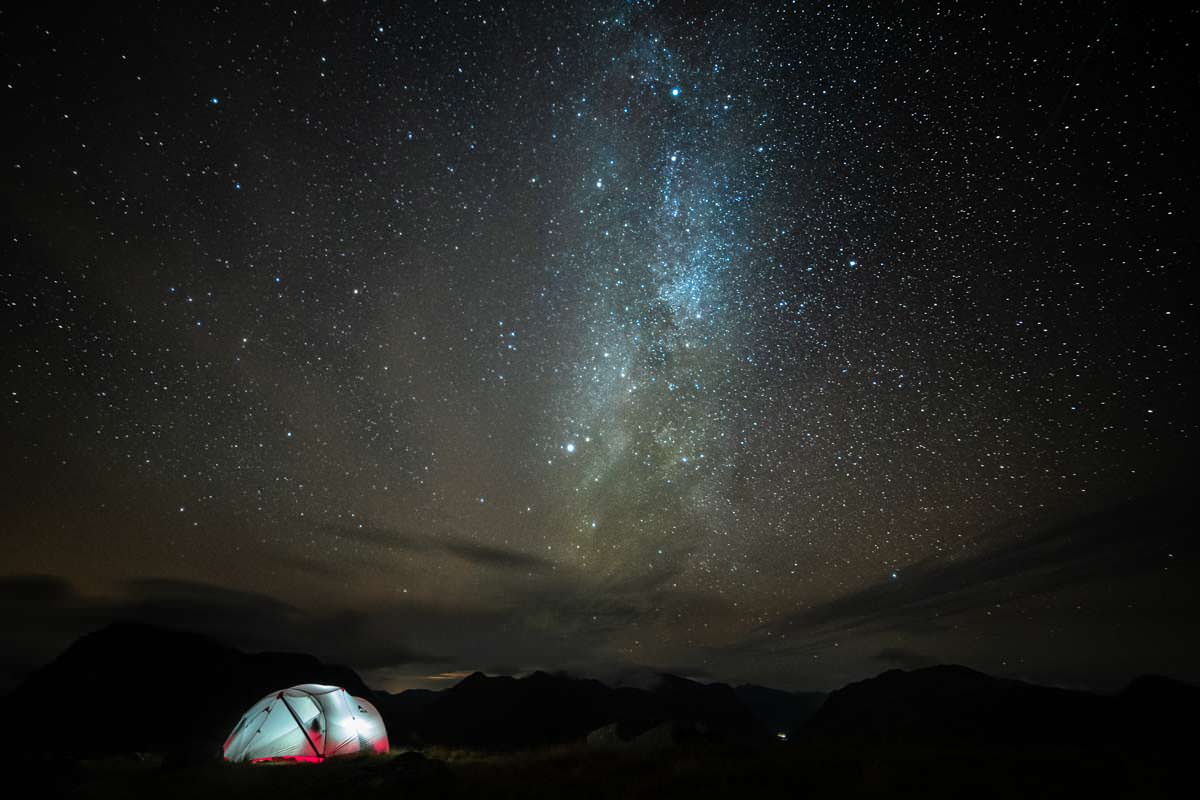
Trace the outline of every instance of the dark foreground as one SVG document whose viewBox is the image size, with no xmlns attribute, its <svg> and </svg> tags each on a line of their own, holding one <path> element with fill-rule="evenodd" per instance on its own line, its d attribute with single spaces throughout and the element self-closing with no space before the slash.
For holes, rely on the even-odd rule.
<svg viewBox="0 0 1200 800">
<path fill-rule="evenodd" d="M 97 798 L 320 798 L 629 798 L 778 797 L 919 796 L 923 798 L 1032 797 L 1177 797 L 1180 766 L 1168 758 L 1101 749 L 1043 748 L 1032 751 L 945 747 L 929 748 L 872 745 L 863 747 L 810 742 L 758 747 L 705 745 L 648 752 L 606 751 L 571 746 L 507 755 L 491 755 L 459 750 L 433 750 L 331 761 L 318 765 L 229 765 L 218 762 L 184 765 L 152 756 L 127 756 L 75 762 L 27 762 L 17 766 L 41 787 L 38 796 Z"/>
</svg>

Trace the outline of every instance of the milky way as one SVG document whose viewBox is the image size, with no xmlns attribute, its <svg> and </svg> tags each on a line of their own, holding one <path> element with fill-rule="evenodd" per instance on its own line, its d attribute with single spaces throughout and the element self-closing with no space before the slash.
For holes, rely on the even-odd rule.
<svg viewBox="0 0 1200 800">
<path fill-rule="evenodd" d="M 5 573 L 9 596 L 55 632 L 24 644 L 30 661 L 102 618 L 126 614 L 204 630 L 248 647 L 288 647 L 351 662 L 385 685 L 437 685 L 464 669 L 564 668 L 608 677 L 643 667 L 820 689 L 891 666 L 953 660 L 1001 674 L 1103 682 L 1154 665 L 1186 673 L 1200 664 L 1169 627 L 1146 626 L 1184 601 L 1196 549 L 1173 522 L 1109 531 L 1131 502 L 1164 514 L 1195 432 L 1192 398 L 1193 302 L 1181 289 L 1190 260 L 1196 157 L 1186 146 L 1195 117 L 1180 21 L 1085 9 L 957 9 L 631 3 L 400 8 L 342 5 L 180 11 L 146 6 L 80 20 L 38 10 L 2 18 L 10 147 L 5 167 L 4 376 Z"/>
</svg>

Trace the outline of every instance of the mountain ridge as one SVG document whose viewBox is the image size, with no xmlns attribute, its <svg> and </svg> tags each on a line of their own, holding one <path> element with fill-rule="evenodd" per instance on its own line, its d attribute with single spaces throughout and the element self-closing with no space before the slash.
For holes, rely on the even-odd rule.
<svg viewBox="0 0 1200 800">
<path fill-rule="evenodd" d="M 1186 741 L 1187 725 L 1200 709 L 1200 687 L 1160 676 L 1139 676 L 1117 694 L 1103 695 L 995 677 L 960 665 L 938 665 L 907 671 L 895 668 L 831 692 L 789 692 L 751 684 L 702 683 L 664 672 L 637 688 L 540 670 L 521 677 L 472 672 L 455 685 L 439 691 L 416 689 L 395 693 L 372 690 L 351 667 L 325 663 L 309 654 L 281 652 L 247 653 L 204 635 L 137 623 L 116 623 L 78 638 L 57 657 L 34 672 L 6 697 L 8 708 L 28 722 L 0 733 L 0 741 L 10 752 L 53 751 L 79 755 L 139 751 L 186 753 L 198 758 L 218 757 L 221 743 L 248 706 L 270 691 L 303 682 L 336 684 L 375 703 L 384 716 L 393 746 L 435 744 L 495 750 L 514 750 L 588 740 L 603 728 L 609 732 L 595 740 L 615 744 L 632 741 L 652 730 L 659 744 L 692 738 L 751 741 L 790 737 L 793 742 L 818 738 L 869 741 L 925 741 L 1128 743 L 1140 745 Z M 173 709 L 172 699 L 187 700 L 167 725 L 146 723 Z"/>
</svg>

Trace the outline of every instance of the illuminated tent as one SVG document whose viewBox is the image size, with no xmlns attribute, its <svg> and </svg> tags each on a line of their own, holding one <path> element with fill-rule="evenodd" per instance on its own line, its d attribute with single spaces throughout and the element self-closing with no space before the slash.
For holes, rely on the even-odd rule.
<svg viewBox="0 0 1200 800">
<path fill-rule="evenodd" d="M 249 709 L 228 737 L 223 748 L 225 761 L 235 762 L 282 760 L 320 762 L 326 758 L 363 753 L 385 753 L 388 749 L 388 740 L 382 717 L 370 702 L 351 695 L 340 687 L 316 684 L 302 684 L 268 694 Z"/>
</svg>

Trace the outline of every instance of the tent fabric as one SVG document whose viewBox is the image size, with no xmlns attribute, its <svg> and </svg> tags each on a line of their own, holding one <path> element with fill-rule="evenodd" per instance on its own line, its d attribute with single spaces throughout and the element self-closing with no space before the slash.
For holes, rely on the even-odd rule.
<svg viewBox="0 0 1200 800">
<path fill-rule="evenodd" d="M 386 729 L 379 711 L 365 699 L 352 696 L 340 687 L 317 684 L 302 684 L 268 694 L 252 706 L 243 716 L 226 740 L 223 750 L 225 761 L 238 762 L 284 759 L 312 761 L 364 752 L 385 753 L 388 749 Z"/>
</svg>

